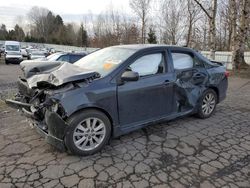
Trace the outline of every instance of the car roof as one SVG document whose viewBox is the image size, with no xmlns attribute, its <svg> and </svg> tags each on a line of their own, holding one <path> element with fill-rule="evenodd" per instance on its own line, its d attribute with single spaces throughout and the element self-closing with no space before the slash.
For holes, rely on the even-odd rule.
<svg viewBox="0 0 250 188">
<path fill-rule="evenodd" d="M 156 48 L 172 48 L 182 50 L 191 50 L 191 48 L 184 47 L 173 45 L 157 44 L 132 44 L 128 45 L 120 45 L 114 46 L 112 47 L 123 48 L 132 49 L 139 50 L 143 49 Z"/>
<path fill-rule="evenodd" d="M 84 52 L 57 52 L 53 54 L 64 55 L 85 55 L 88 53 Z"/>
<path fill-rule="evenodd" d="M 5 41 L 5 45 L 19 45 L 21 44 L 17 41 Z"/>
</svg>

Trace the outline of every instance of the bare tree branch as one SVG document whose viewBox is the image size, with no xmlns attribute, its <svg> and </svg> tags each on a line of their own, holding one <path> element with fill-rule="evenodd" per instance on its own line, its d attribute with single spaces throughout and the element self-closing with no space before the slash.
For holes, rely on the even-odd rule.
<svg viewBox="0 0 250 188">
<path fill-rule="evenodd" d="M 209 18 L 210 19 L 212 19 L 212 17 L 209 13 L 199 1 L 200 0 L 194 0 L 200 7 Z"/>
</svg>

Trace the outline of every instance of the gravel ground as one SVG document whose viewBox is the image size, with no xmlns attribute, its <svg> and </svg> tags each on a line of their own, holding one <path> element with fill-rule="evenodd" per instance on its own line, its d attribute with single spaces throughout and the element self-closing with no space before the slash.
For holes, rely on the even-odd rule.
<svg viewBox="0 0 250 188">
<path fill-rule="evenodd" d="M 74 156 L 60 152 L 45 142 L 29 125 L 25 118 L 14 110 L 7 107 L 4 103 L 0 101 L 0 187 L 83 187 L 179 187 L 200 187 L 204 188 L 221 187 L 250 187 L 250 80 L 235 78 L 230 78 L 228 95 L 227 99 L 218 105 L 216 113 L 208 119 L 203 120 L 192 117 L 187 117 L 161 124 L 154 125 L 114 139 L 101 152 L 91 156 L 83 157 Z M 18 66 L 10 66 L 0 65 L 0 81 L 0 91 L 9 87 L 3 84 L 12 84 L 19 73 Z M 1 74 L 5 73 L 7 79 Z M 9 85 L 10 89 L 14 86 Z"/>
<path fill-rule="evenodd" d="M 14 93 L 16 93 L 17 92 L 16 87 L 16 82 L 19 76 L 21 76 L 22 73 L 19 66 L 14 64 L 5 65 L 3 57 L 1 58 L 0 59 L 0 100 L 5 98 L 12 97 Z"/>
</svg>

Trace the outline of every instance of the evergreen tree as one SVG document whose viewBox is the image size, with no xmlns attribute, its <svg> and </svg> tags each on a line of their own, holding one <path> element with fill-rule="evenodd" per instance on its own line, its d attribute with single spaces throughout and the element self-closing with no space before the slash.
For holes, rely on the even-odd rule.
<svg viewBox="0 0 250 188">
<path fill-rule="evenodd" d="M 6 28 L 6 25 L 2 24 L 0 28 L 0 40 L 6 40 L 8 36 L 8 32 Z"/>
<path fill-rule="evenodd" d="M 155 32 L 152 28 L 151 26 L 149 29 L 148 38 L 147 39 L 148 43 L 152 44 L 156 44 L 157 42 L 157 38 Z"/>
<path fill-rule="evenodd" d="M 78 44 L 79 46 L 83 46 L 87 47 L 88 45 L 88 37 L 87 32 L 84 28 L 83 24 L 81 22 L 80 28 L 78 32 L 78 38 L 77 36 L 78 40 L 77 38 Z"/>
</svg>

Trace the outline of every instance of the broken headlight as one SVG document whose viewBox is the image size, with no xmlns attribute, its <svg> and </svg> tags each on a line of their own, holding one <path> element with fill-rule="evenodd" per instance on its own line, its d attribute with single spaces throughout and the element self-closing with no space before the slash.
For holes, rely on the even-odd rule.
<svg viewBox="0 0 250 188">
<path fill-rule="evenodd" d="M 58 111 L 58 105 L 59 107 L 58 103 L 53 103 L 51 107 L 50 106 L 51 111 L 56 112 Z"/>
<path fill-rule="evenodd" d="M 63 119 L 65 116 L 65 111 L 64 109 L 58 100 L 54 99 L 50 99 L 49 105 L 48 108 L 49 110 L 56 113 L 62 117 Z"/>
</svg>

